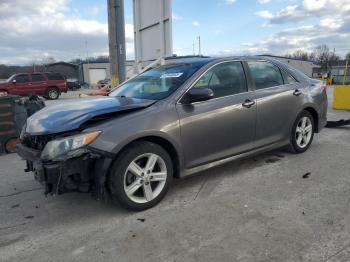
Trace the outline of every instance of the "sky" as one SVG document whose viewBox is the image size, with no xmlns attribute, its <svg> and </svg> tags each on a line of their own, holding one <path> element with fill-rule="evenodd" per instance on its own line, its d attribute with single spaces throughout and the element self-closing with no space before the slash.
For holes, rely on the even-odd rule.
<svg viewBox="0 0 350 262">
<path fill-rule="evenodd" d="M 350 0 L 172 0 L 173 36 L 173 52 L 179 55 L 189 55 L 198 53 L 198 46 L 197 37 L 201 36 L 202 54 L 207 55 L 267 54 L 282 55 L 293 52 L 299 49 L 306 51 L 312 51 L 317 45 L 326 44 L 333 50 L 341 56 L 350 51 Z M 29 64 L 42 62 L 49 57 L 53 57 L 57 61 L 66 61 L 91 56 L 108 55 L 107 0 L 0 0 L 0 64 Z M 127 59 L 133 59 L 134 52 L 133 39 L 133 23 L 132 0 L 125 0 L 125 22 Z"/>
</svg>

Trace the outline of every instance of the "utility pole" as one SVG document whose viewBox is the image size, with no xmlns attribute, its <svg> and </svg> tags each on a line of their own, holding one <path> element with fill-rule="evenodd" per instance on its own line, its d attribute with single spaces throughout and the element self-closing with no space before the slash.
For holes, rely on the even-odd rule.
<svg viewBox="0 0 350 262">
<path fill-rule="evenodd" d="M 88 43 L 86 39 L 85 41 L 86 57 L 87 66 L 88 76 L 87 82 L 90 86 L 90 73 L 89 69 L 90 70 L 89 58 L 88 47 Z"/>
<path fill-rule="evenodd" d="M 108 0 L 108 24 L 109 46 L 109 53 L 110 67 L 111 79 L 113 87 L 114 87 L 125 81 L 126 70 L 125 66 L 126 62 L 125 45 L 125 31 L 124 8 L 124 0 Z"/>
<path fill-rule="evenodd" d="M 198 36 L 198 55 L 201 55 L 201 38 L 202 37 Z"/>
<path fill-rule="evenodd" d="M 347 75 L 348 67 L 349 59 L 346 59 L 345 69 L 344 70 L 343 85 L 345 85 L 347 79 Z"/>
</svg>

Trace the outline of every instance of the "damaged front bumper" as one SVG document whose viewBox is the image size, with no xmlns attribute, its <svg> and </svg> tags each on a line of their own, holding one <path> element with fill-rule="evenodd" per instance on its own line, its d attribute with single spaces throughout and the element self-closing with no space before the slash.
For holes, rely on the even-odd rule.
<svg viewBox="0 0 350 262">
<path fill-rule="evenodd" d="M 45 194 L 57 195 L 62 193 L 75 191 L 80 192 L 92 192 L 97 199 L 100 199 L 104 197 L 106 193 L 106 178 L 109 167 L 112 160 L 111 156 L 102 152 L 95 152 L 94 150 L 87 148 L 82 155 L 58 161 L 54 161 L 42 160 L 40 157 L 41 151 L 30 148 L 20 143 L 17 147 L 17 152 L 22 158 L 26 160 L 27 164 L 26 172 L 32 171 L 36 180 L 45 185 Z"/>
</svg>

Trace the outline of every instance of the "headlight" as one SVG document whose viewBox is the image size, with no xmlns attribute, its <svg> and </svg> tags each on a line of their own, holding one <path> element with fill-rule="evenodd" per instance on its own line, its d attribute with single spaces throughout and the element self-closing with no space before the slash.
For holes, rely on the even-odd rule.
<svg viewBox="0 0 350 262">
<path fill-rule="evenodd" d="M 50 160 L 64 158 L 68 155 L 68 156 L 73 155 L 73 156 L 80 152 L 84 152 L 84 147 L 88 145 L 94 141 L 102 131 L 96 131 L 89 133 L 83 133 L 78 135 L 70 136 L 48 142 L 45 147 L 41 154 L 41 159 L 46 160 Z"/>
</svg>

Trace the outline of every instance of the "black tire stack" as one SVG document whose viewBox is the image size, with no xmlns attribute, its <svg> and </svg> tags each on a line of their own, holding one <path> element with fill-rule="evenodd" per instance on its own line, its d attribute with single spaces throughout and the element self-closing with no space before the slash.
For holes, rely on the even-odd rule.
<svg viewBox="0 0 350 262">
<path fill-rule="evenodd" d="M 12 152 L 15 144 L 18 143 L 18 139 L 20 135 L 22 129 L 26 122 L 27 118 L 45 106 L 45 104 L 42 99 L 36 96 L 26 97 L 22 97 L 10 95 L 11 96 L 0 97 L 0 155 L 5 153 Z M 10 151 L 9 148 L 13 148 Z"/>
<path fill-rule="evenodd" d="M 6 146 L 8 142 L 12 139 L 18 138 L 19 136 L 19 132 L 18 127 L 16 123 L 15 100 L 19 98 L 18 96 L 6 96 L 4 97 L 0 97 L 0 154 L 6 153 Z"/>
</svg>

